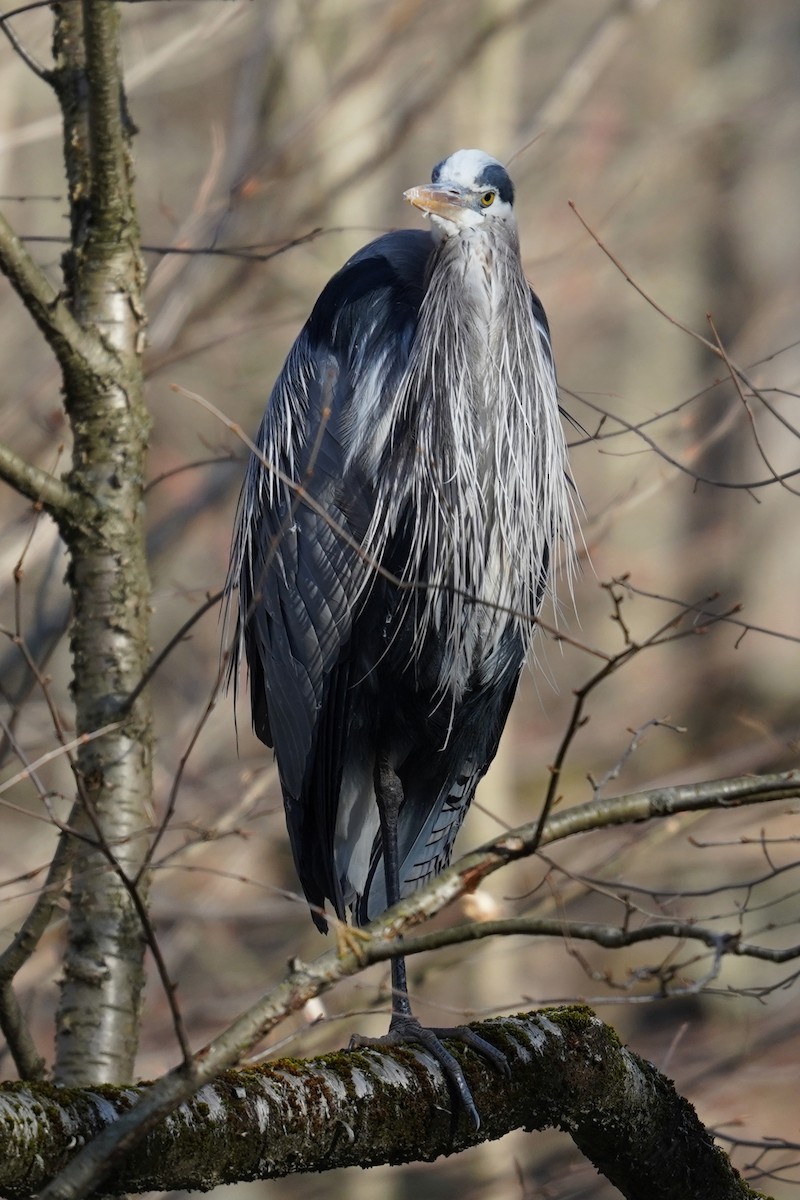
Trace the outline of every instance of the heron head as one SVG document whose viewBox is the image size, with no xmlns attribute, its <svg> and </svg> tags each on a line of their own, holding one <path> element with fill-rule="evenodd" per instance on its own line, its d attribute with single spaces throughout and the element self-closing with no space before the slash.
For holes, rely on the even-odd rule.
<svg viewBox="0 0 800 1200">
<path fill-rule="evenodd" d="M 514 190 L 510 177 L 500 162 L 476 148 L 457 151 L 439 163 L 433 170 L 431 184 L 411 188 L 404 193 L 404 197 L 427 216 L 441 236 L 449 237 L 465 231 L 482 228 L 499 230 L 500 226 L 515 228 L 515 219 L 513 210 Z"/>
</svg>

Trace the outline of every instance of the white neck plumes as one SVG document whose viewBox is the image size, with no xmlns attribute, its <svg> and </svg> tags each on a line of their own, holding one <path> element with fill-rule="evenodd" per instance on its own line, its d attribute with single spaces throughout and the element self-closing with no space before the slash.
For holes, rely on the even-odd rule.
<svg viewBox="0 0 800 1200">
<path fill-rule="evenodd" d="M 443 240 L 438 248 L 405 377 L 382 433 L 394 442 L 406 433 L 404 465 L 369 529 L 365 549 L 379 561 L 387 539 L 410 508 L 412 537 L 403 577 L 413 585 L 407 605 L 415 620 L 414 654 L 423 654 L 427 633 L 437 630 L 446 646 L 438 687 L 454 698 L 461 694 L 475 668 L 488 660 L 510 622 L 517 627 L 524 647 L 528 649 L 551 560 L 560 557 L 572 562 L 573 539 L 564 438 L 559 414 L 555 377 L 546 334 L 535 322 L 513 227 L 507 226 L 501 233 L 475 229 Z"/>
</svg>

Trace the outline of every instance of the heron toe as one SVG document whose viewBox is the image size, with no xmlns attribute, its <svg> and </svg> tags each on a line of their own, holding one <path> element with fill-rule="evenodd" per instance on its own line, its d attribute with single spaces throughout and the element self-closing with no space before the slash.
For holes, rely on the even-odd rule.
<svg viewBox="0 0 800 1200">
<path fill-rule="evenodd" d="M 349 1043 L 351 1047 L 381 1048 L 415 1043 L 426 1049 L 439 1065 L 448 1083 L 476 1131 L 480 1128 L 481 1121 L 473 1096 L 460 1064 L 441 1039 L 457 1040 L 485 1058 L 493 1068 L 506 1077 L 510 1077 L 510 1069 L 504 1054 L 469 1028 L 465 1026 L 434 1028 L 424 1026 L 412 1015 L 394 1013 L 388 1034 L 375 1038 L 354 1035 Z"/>
</svg>

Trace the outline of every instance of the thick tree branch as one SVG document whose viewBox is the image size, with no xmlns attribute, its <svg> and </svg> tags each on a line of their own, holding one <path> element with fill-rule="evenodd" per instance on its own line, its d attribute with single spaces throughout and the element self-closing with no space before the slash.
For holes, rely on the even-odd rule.
<svg viewBox="0 0 800 1200">
<path fill-rule="evenodd" d="M 658 1070 L 621 1046 L 614 1032 L 584 1008 L 567 1008 L 488 1021 L 472 1027 L 507 1056 L 512 1077 L 503 1079 L 471 1052 L 463 1053 L 464 1068 L 484 1122 L 477 1134 L 456 1111 L 438 1066 L 420 1049 L 360 1050 L 331 1055 L 306 1063 L 290 1061 L 229 1073 L 207 1085 L 148 1136 L 146 1142 L 104 1181 L 105 1193 L 196 1188 L 355 1165 L 428 1161 L 518 1129 L 561 1128 L 625 1197 L 653 1200 L 747 1200 L 757 1195 L 737 1174 L 689 1105 Z M 39 1197 L 62 1200 L 78 1194 L 69 1187 L 46 1183 L 75 1143 L 90 1138 L 130 1109 L 142 1092 L 138 1089 L 65 1090 L 17 1085 L 0 1090 L 0 1121 L 13 1131 L 0 1172 L 0 1189 L 13 1200 L 45 1185 Z M 21 1163 L 26 1167 L 24 1188 L 19 1184 Z"/>
<path fill-rule="evenodd" d="M 453 865 L 423 888 L 403 900 L 360 933 L 357 955 L 352 949 L 331 949 L 310 964 L 295 962 L 287 978 L 240 1016 L 226 1031 L 196 1054 L 192 1062 L 182 1065 L 138 1093 L 132 1108 L 98 1135 L 41 1194 L 40 1200 L 73 1200 L 94 1189 L 110 1169 L 165 1117 L 218 1075 L 241 1060 L 246 1051 L 310 999 L 330 989 L 337 981 L 357 974 L 368 964 L 384 961 L 398 953 L 398 937 L 480 883 L 483 879 L 510 861 L 530 855 L 539 847 L 579 832 L 686 811 L 719 807 L 731 807 L 800 796 L 800 770 L 761 777 L 742 777 L 594 801 L 551 816 L 540 839 L 537 821 L 508 832 Z"/>
</svg>

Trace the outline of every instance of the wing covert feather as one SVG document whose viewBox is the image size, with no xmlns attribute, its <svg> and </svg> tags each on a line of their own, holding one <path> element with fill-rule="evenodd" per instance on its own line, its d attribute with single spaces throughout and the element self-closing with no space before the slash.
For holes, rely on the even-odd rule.
<svg viewBox="0 0 800 1200">
<path fill-rule="evenodd" d="M 341 907 L 333 863 L 333 842 L 348 723 L 351 634 L 365 590 L 366 563 L 357 550 L 372 515 L 373 495 L 360 452 L 403 372 L 415 328 L 432 241 L 428 233 L 405 231 L 380 238 L 353 257 L 324 289 L 278 377 L 255 441 L 262 457 L 251 456 L 241 498 L 230 585 L 239 584 L 239 631 L 249 667 L 254 728 L 258 736 L 275 749 L 296 865 L 309 901 L 321 906 L 326 895 Z"/>
</svg>

